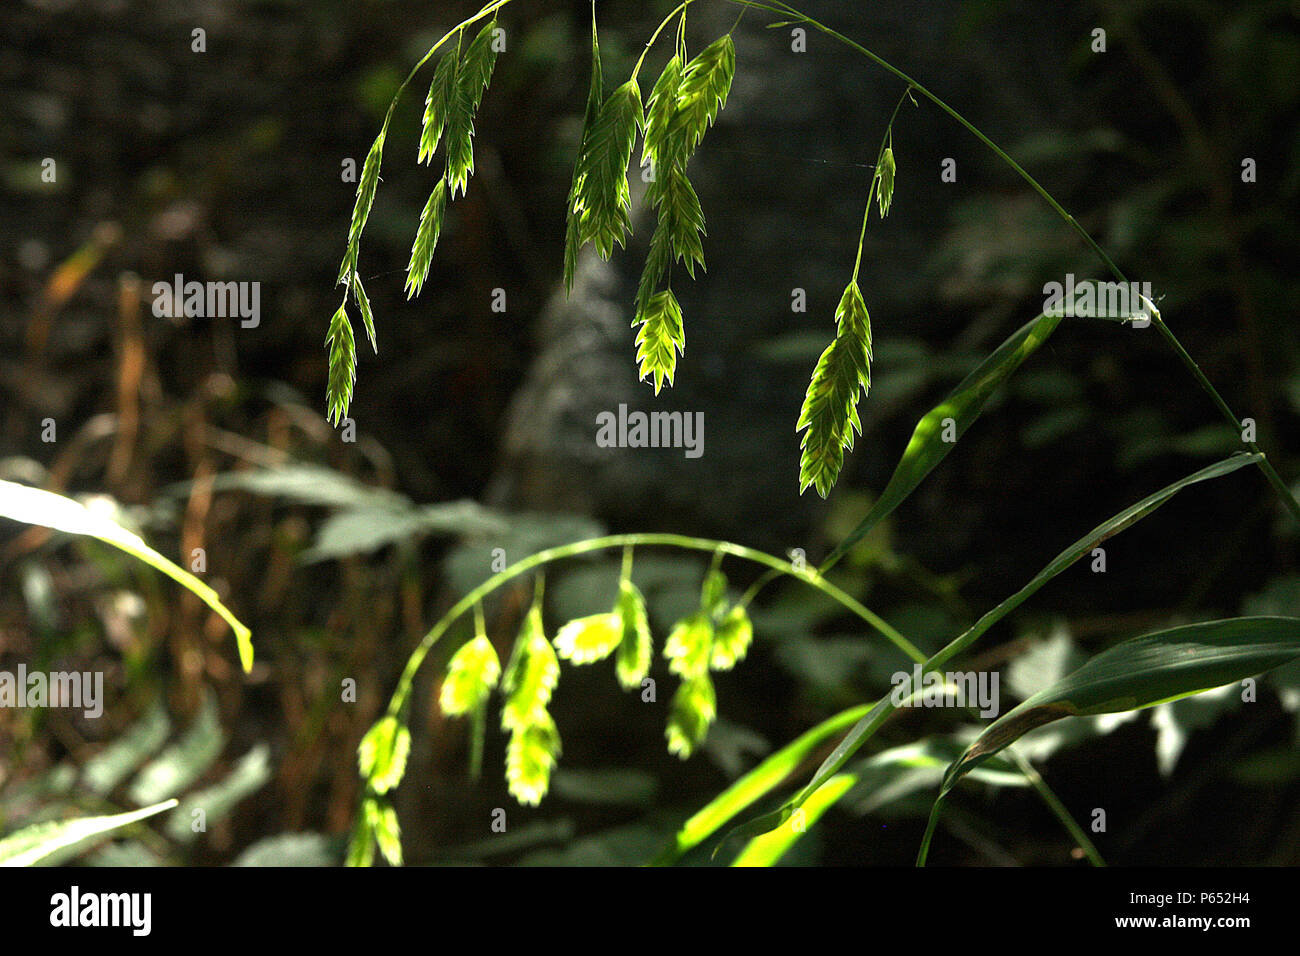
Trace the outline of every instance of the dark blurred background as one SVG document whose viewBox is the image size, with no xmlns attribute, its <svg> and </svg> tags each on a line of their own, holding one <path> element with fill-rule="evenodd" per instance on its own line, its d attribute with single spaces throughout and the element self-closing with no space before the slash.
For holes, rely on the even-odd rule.
<svg viewBox="0 0 1300 956">
<path fill-rule="evenodd" d="M 0 540 L 0 665 L 105 671 L 109 707 L 99 721 L 62 711 L 0 711 L 0 833 L 51 815 L 128 807 L 173 794 L 222 808 L 202 835 L 164 824 L 77 858 L 102 863 L 336 862 L 358 800 L 354 746 L 385 704 L 411 648 L 451 602 L 487 575 L 493 547 L 510 557 L 605 530 L 686 532 L 821 560 L 881 491 L 919 416 L 1012 331 L 1041 311 L 1044 282 L 1105 275 L 1080 240 L 995 155 L 925 100 L 901 108 L 892 139 L 899 170 L 893 211 L 867 228 L 861 280 L 876 339 L 872 394 L 860 406 L 864 429 L 828 502 L 798 491 L 798 410 L 849 274 L 877 146 L 903 85 L 859 55 L 812 31 L 801 53 L 771 15 L 749 10 L 736 28 L 737 74 L 727 106 L 690 166 L 707 218 L 707 273 L 675 278 L 689 342 L 671 390 L 637 383 L 630 308 L 651 225 L 642 211 L 632 243 L 608 264 L 584 257 L 572 298 L 560 294 L 564 211 L 589 77 L 589 4 L 517 0 L 500 13 L 508 41 L 476 121 L 476 173 L 449 211 L 424 294 L 406 301 L 403 269 L 435 171 L 415 163 L 427 66 L 397 106 L 360 262 L 378 324 L 377 357 L 359 332 L 354 442 L 325 423 L 326 337 L 355 188 L 340 171 L 363 160 L 401 78 L 437 38 L 478 5 L 387 0 L 268 2 L 9 0 L 0 12 L 0 477 L 107 500 L 165 556 L 206 552 L 205 577 L 253 630 L 259 664 L 242 676 L 226 628 L 195 598 L 108 548 L 4 523 Z M 1300 188 L 1300 9 L 1292 2 L 807 2 L 802 8 L 864 44 L 944 97 L 1040 180 L 1134 280 L 1151 283 L 1165 318 L 1288 480 L 1300 474 L 1297 199 Z M 1242 445 L 1153 329 L 1067 319 L 918 491 L 841 566 L 835 579 L 928 651 L 939 647 L 1106 516 Z M 606 667 L 564 671 L 554 705 L 565 748 L 550 797 L 536 810 L 517 807 L 500 776 L 504 740 L 490 717 L 484 778 L 467 779 L 465 727 L 430 708 L 444 651 L 426 663 L 416 707 L 416 750 L 397 801 L 409 862 L 641 862 L 729 780 L 833 711 L 880 695 L 900 660 L 808 590 L 779 584 L 759 598 L 751 657 L 718 681 L 720 719 L 705 750 L 685 764 L 664 753 L 663 712 L 619 691 Z M 1299 678 L 1283 672 L 1248 706 L 1220 694 L 1039 743 L 1042 773 L 1081 822 L 1108 811 L 1097 845 L 1112 864 L 1300 864 Z M 1081 561 L 990 634 L 971 660 L 998 669 L 1012 698 L 1041 686 L 1064 662 L 1157 626 L 1242 613 L 1300 614 L 1297 530 L 1251 468 L 1190 490 L 1108 545 L 1106 574 Z M 1077 864 L 1070 841 L 1030 790 L 973 786 L 959 795 L 931 858 L 936 863 Z M 787 863 L 910 863 L 938 777 L 921 777 L 884 806 L 863 786 L 794 848 Z M 705 413 L 705 452 L 597 449 L 595 414 L 628 406 Z M 187 280 L 260 282 L 261 320 L 155 317 L 151 287 L 179 273 Z M 623 79 L 670 4 L 600 1 L 598 15 L 607 89 Z M 657 641 L 696 598 L 705 562 L 670 551 L 638 556 Z M 613 558 L 555 570 L 547 626 L 609 608 L 618 570 Z M 488 605 L 489 628 L 504 657 L 532 590 L 526 581 Z M 738 7 L 699 0 L 687 22 L 692 53 L 732 26 Z M 924 712 L 891 722 L 875 750 L 957 727 L 952 715 Z M 425 506 L 466 499 L 485 505 L 483 527 L 446 535 Z M 640 74 L 645 97 L 667 55 L 658 44 Z M 488 830 L 493 807 L 509 809 L 509 839 Z M 726 565 L 736 590 L 754 581 L 754 568 Z M 357 702 L 338 702 L 346 678 L 357 681 Z M 655 663 L 664 705 L 673 680 Z"/>
</svg>

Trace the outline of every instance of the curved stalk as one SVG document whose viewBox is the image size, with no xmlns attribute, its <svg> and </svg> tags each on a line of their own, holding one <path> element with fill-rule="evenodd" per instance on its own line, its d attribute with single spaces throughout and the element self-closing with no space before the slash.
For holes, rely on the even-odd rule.
<svg viewBox="0 0 1300 956">
<path fill-rule="evenodd" d="M 1075 231 L 1118 281 L 1128 284 L 1127 277 L 1080 223 L 1031 175 L 978 128 L 942 99 L 907 74 L 862 45 L 780 0 L 773 0 L 769 3 L 758 0 L 726 0 L 744 7 L 751 7 L 793 18 L 814 28 L 867 57 L 873 62 L 909 85 L 971 133 L 1013 170 Z M 1240 435 L 1242 423 L 1159 314 L 1151 316 L 1154 325 L 1222 415 Z M 1243 442 L 1251 451 L 1261 456 L 1257 464 L 1287 510 L 1300 523 L 1300 503 L 1254 441 Z"/>
<path fill-rule="evenodd" d="M 924 654 L 887 622 L 851 596 L 812 570 L 799 570 L 790 563 L 761 551 L 729 542 L 664 533 L 634 533 L 599 537 L 543 550 L 510 566 L 494 575 L 462 597 L 430 630 L 409 657 L 390 702 L 387 713 L 399 717 L 406 704 L 414 677 L 428 652 L 455 622 L 484 598 L 505 583 L 544 564 L 597 551 L 621 547 L 665 546 L 731 556 L 763 565 L 775 572 L 793 577 L 821 591 L 871 626 L 912 660 L 924 660 Z"/>
</svg>

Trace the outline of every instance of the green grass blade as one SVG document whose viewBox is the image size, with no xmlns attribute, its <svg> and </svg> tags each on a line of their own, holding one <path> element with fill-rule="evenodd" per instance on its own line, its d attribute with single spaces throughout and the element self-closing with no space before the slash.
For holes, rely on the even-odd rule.
<svg viewBox="0 0 1300 956">
<path fill-rule="evenodd" d="M 31 866 L 51 854 L 89 839 L 121 828 L 146 818 L 171 809 L 179 803 L 175 798 L 132 812 L 108 816 L 100 816 L 38 824 L 24 829 L 0 841 L 0 867 L 20 867 Z"/>
<path fill-rule="evenodd" d="M 808 753 L 829 737 L 860 718 L 868 709 L 864 706 L 858 706 L 844 711 L 813 727 L 795 740 L 766 758 L 689 819 L 679 831 L 673 844 L 667 847 L 652 861 L 652 865 L 669 865 L 697 846 L 735 816 L 780 785 L 798 766 Z"/>
<path fill-rule="evenodd" d="M 778 829 L 754 838 L 731 864 L 735 867 L 765 867 L 775 865 L 784 855 L 830 807 L 855 785 L 857 778 L 850 774 L 841 774 L 832 778 L 806 801 L 802 807 L 803 813 Z"/>
<path fill-rule="evenodd" d="M 942 785 L 946 794 L 960 778 L 1032 729 L 1065 717 L 1105 714 L 1145 708 L 1240 681 L 1300 658 L 1300 618 L 1253 617 L 1220 620 L 1172 628 L 1124 641 L 1095 656 L 1077 670 L 1035 694 L 993 722 L 951 767 Z"/>
<path fill-rule="evenodd" d="M 1243 467 L 1257 463 L 1260 455 L 1245 453 L 1235 455 L 1202 469 L 1171 484 L 1123 510 L 1099 525 L 1059 554 L 1028 583 L 1013 595 L 982 616 L 974 625 L 935 656 L 930 663 L 933 668 L 938 666 L 966 648 L 990 628 L 1054 578 L 1109 538 L 1125 530 L 1160 507 L 1180 491 L 1194 484 L 1225 476 Z"/>
<path fill-rule="evenodd" d="M 245 672 L 251 670 L 254 656 L 250 629 L 239 621 L 229 609 L 222 604 L 214 590 L 152 549 L 137 535 L 103 515 L 95 513 L 79 502 L 55 493 L 6 481 L 0 480 L 0 517 L 40 526 L 67 533 L 97 538 L 120 549 L 170 577 L 197 596 L 230 625 L 236 637 L 241 663 Z"/>
<path fill-rule="evenodd" d="M 952 418 L 957 440 L 981 413 L 988 399 L 1011 375 L 1053 332 L 1061 320 L 1059 316 L 1041 315 L 1026 324 L 1004 342 L 978 366 L 938 405 L 921 418 L 906 449 L 884 491 L 865 517 L 824 562 L 820 570 L 824 573 L 900 504 L 954 447 L 956 441 L 944 441 L 944 420 Z"/>
<path fill-rule="evenodd" d="M 1200 470 L 1164 488 L 1113 516 L 1061 553 L 1024 587 L 983 616 L 970 628 L 927 661 L 923 667 L 925 673 L 931 672 L 975 642 L 984 633 L 1048 582 L 1103 541 L 1127 528 L 1158 508 L 1182 489 L 1199 482 L 1221 477 L 1258 461 L 1260 456 L 1253 454 L 1238 454 Z M 840 770 L 845 763 L 888 718 L 894 709 L 888 695 L 875 704 L 854 726 L 823 763 L 808 785 L 789 803 L 778 810 L 756 819 L 732 831 L 728 836 L 755 836 L 773 829 L 789 818 L 793 810 Z"/>
</svg>

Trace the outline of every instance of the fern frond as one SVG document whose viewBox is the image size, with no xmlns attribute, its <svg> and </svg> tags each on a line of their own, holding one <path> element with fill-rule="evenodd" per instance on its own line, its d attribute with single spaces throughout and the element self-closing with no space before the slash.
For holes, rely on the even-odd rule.
<svg viewBox="0 0 1300 956">
<path fill-rule="evenodd" d="M 806 429 L 801 442 L 800 493 L 812 484 L 822 497 L 827 497 L 842 467 L 844 448 L 852 449 L 854 436 L 862 430 L 856 407 L 860 390 L 864 395 L 870 384 L 871 334 L 868 314 L 856 282 L 849 282 L 836 311 L 837 335 L 821 356 L 814 371 L 796 427 L 796 432 Z"/>
<path fill-rule="evenodd" d="M 637 313 L 633 326 L 640 326 L 635 342 L 638 349 L 636 359 L 640 364 L 639 376 L 641 380 L 653 376 L 656 395 L 660 390 L 665 378 L 671 386 L 674 377 L 677 353 L 684 351 L 685 339 L 680 308 L 671 290 L 663 290 L 650 297 L 645 308 Z"/>
<path fill-rule="evenodd" d="M 441 178 L 433 189 L 421 215 L 408 266 L 405 286 L 408 300 L 422 290 L 441 231 L 447 199 L 447 181 Z"/>
<path fill-rule="evenodd" d="M 355 378 L 356 360 L 354 334 L 346 309 L 346 296 L 344 302 L 332 316 L 327 335 L 328 352 L 327 417 L 337 426 L 346 415 L 352 396 Z"/>
<path fill-rule="evenodd" d="M 683 682 L 676 692 L 672 701 L 666 732 L 669 752 L 683 759 L 688 758 L 707 736 L 708 731 L 716 716 L 716 696 L 713 683 L 706 670 L 697 676 Z"/>
<path fill-rule="evenodd" d="M 459 35 L 457 46 L 447 50 L 439 61 L 434 73 L 426 99 L 417 163 L 431 161 L 442 136 L 456 91 L 459 66 Z"/>
<path fill-rule="evenodd" d="M 582 243 L 580 227 L 580 206 L 578 202 L 582 180 L 582 158 L 586 153 L 591 129 L 598 117 L 603 96 L 603 81 L 598 43 L 593 20 L 592 35 L 592 75 L 579 144 L 579 150 L 566 206 L 566 230 L 564 252 L 564 280 L 566 292 L 571 292 L 578 256 Z"/>
<path fill-rule="evenodd" d="M 635 80 L 630 79 L 609 95 L 589 131 L 589 136 L 578 164 L 579 179 L 574 207 L 579 216 L 579 232 L 580 246 L 592 241 L 602 258 L 609 259 L 616 244 L 621 247 L 630 228 L 630 192 L 627 177 L 627 169 L 636 135 L 645 123 L 639 88 Z"/>
</svg>

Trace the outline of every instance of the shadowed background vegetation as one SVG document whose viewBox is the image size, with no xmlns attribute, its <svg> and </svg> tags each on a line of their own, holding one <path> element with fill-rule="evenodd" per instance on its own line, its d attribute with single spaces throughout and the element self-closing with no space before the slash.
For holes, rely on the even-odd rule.
<svg viewBox="0 0 1300 956">
<path fill-rule="evenodd" d="M 434 171 L 415 165 L 425 70 L 397 109 L 360 261 L 379 327 L 379 355 L 360 344 L 353 443 L 325 423 L 326 333 L 355 187 L 340 176 L 345 159 L 360 164 L 409 65 L 476 3 L 13 1 L 0 10 L 0 477 L 103 501 L 162 553 L 185 565 L 204 548 L 204 577 L 252 630 L 259 662 L 243 676 L 227 628 L 201 601 L 107 546 L 0 523 L 0 669 L 103 670 L 108 701 L 98 721 L 68 710 L 0 710 L 0 832 L 69 812 L 116 813 L 179 796 L 181 811 L 76 857 L 94 863 L 338 862 L 358 798 L 355 745 L 384 706 L 410 650 L 450 603 L 488 575 L 493 547 L 510 558 L 603 531 L 682 531 L 820 559 L 856 524 L 887 480 L 918 417 L 1014 329 L 1041 311 L 1044 282 L 1102 275 L 1075 235 L 983 146 L 929 104 L 903 106 L 893 130 L 898 182 L 890 218 L 868 225 L 860 281 L 876 335 L 872 390 L 860 407 L 864 431 L 828 501 L 798 493 L 798 409 L 849 271 L 878 142 L 902 85 L 815 32 L 803 54 L 755 11 L 736 28 L 737 74 L 730 101 L 690 166 L 708 221 L 705 273 L 676 284 L 689 336 L 673 389 L 636 383 L 630 303 L 651 227 L 646 216 L 611 265 L 586 261 L 572 299 L 558 298 L 565 206 L 588 81 L 588 4 L 517 0 L 501 14 L 508 42 L 476 121 L 476 174 L 449 214 L 423 295 L 406 302 L 402 274 Z M 961 110 L 1047 187 L 1135 281 L 1151 282 L 1165 318 L 1235 410 L 1258 422 L 1260 444 L 1286 479 L 1300 475 L 1300 289 L 1294 269 L 1300 179 L 1300 21 L 1285 3 L 807 3 L 804 8 L 902 68 Z M 930 652 L 1026 581 L 1065 545 L 1122 507 L 1242 445 L 1151 329 L 1066 320 L 925 483 L 836 570 L 836 581 Z M 516 806 L 500 775 L 504 738 L 490 720 L 483 779 L 468 779 L 466 729 L 434 708 L 441 649 L 418 683 L 412 762 L 397 798 L 408 862 L 634 863 L 649 859 L 681 821 L 746 768 L 835 710 L 879 696 L 903 661 L 811 590 L 780 584 L 760 598 L 750 658 L 718 681 L 719 718 L 706 747 L 686 764 L 664 752 L 665 671 L 655 707 L 619 690 L 608 667 L 565 671 L 552 708 L 565 745 L 551 793 L 538 809 Z M 1093 838 L 1111 864 L 1300 864 L 1299 678 L 1285 671 L 1263 683 L 1256 704 L 1209 694 L 1078 734 L 1029 737 L 1024 746 L 1077 820 L 1105 808 L 1108 830 Z M 1080 562 L 994 630 L 972 666 L 1001 669 L 1007 700 L 1024 698 L 1074 657 L 1161 625 L 1241 614 L 1300 614 L 1297 531 L 1253 468 L 1191 490 L 1108 545 L 1104 575 Z M 865 780 L 787 857 L 787 863 L 910 863 L 939 772 L 916 767 Z M 1028 789 L 973 787 L 950 799 L 932 863 L 1070 864 L 1072 843 Z M 705 413 L 705 452 L 597 449 L 594 414 L 619 406 Z M 179 273 L 188 280 L 260 282 L 262 320 L 154 317 L 151 287 Z M 636 558 L 657 642 L 695 599 L 707 560 L 649 551 Z M 568 565 L 548 578 L 548 627 L 607 608 L 617 588 L 617 555 Z M 598 3 L 605 76 L 621 82 L 670 3 Z M 488 628 L 504 658 L 532 594 L 525 581 L 488 606 Z M 947 712 L 912 711 L 886 726 L 875 750 L 957 725 Z M 693 53 L 732 25 L 737 7 L 700 0 L 687 35 Z M 185 800 L 210 809 L 207 833 L 189 832 Z M 641 77 L 644 97 L 667 54 L 656 47 Z M 505 836 L 488 829 L 494 807 L 510 815 Z M 791 312 L 793 289 L 806 291 L 808 312 Z M 1107 52 L 1091 51 L 1093 29 L 1106 29 Z M 956 160 L 956 183 L 939 180 L 944 159 Z M 735 587 L 757 572 L 728 564 Z"/>
</svg>

